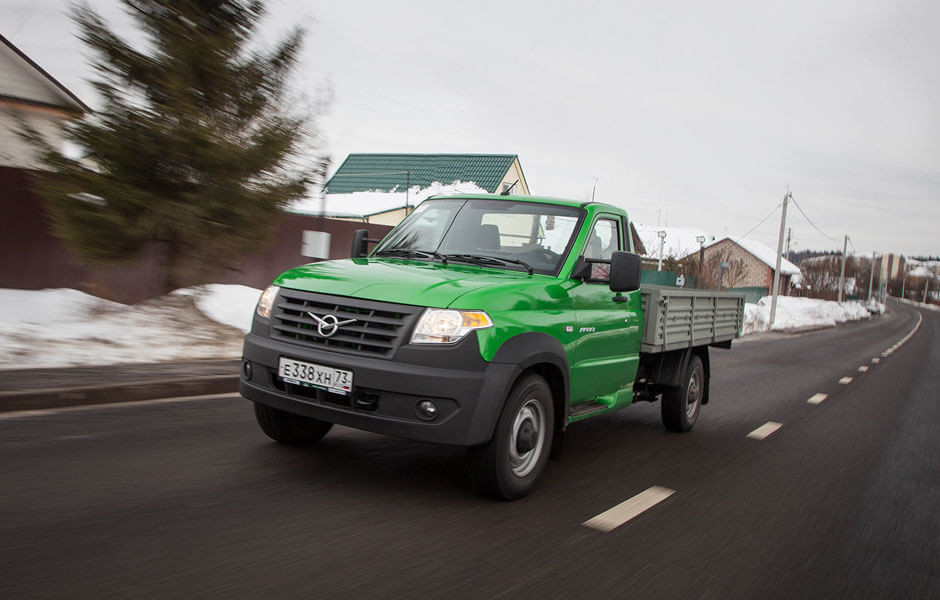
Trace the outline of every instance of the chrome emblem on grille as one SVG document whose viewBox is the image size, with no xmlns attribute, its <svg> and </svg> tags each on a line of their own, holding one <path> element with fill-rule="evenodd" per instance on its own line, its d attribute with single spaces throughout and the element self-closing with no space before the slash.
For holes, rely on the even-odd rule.
<svg viewBox="0 0 940 600">
<path fill-rule="evenodd" d="M 322 317 L 308 311 L 307 314 L 317 322 L 317 330 L 320 335 L 324 337 L 329 337 L 335 334 L 340 327 L 356 322 L 356 319 L 339 320 L 335 315 L 329 314 Z"/>
</svg>

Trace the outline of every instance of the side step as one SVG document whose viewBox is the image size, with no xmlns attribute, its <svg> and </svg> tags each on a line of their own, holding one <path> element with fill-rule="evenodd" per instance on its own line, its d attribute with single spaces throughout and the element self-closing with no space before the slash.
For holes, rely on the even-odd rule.
<svg viewBox="0 0 940 600">
<path fill-rule="evenodd" d="M 595 402 L 584 402 L 569 407 L 569 418 L 574 418 L 593 413 L 600 412 L 609 408 L 609 405 Z"/>
</svg>

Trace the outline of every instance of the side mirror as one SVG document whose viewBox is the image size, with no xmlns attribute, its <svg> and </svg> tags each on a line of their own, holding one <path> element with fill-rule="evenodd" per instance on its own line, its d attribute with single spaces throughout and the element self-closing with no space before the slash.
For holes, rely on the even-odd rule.
<svg viewBox="0 0 940 600">
<path fill-rule="evenodd" d="M 369 233 L 366 229 L 355 230 L 353 234 L 350 254 L 351 258 L 365 258 L 368 254 L 368 243 L 374 243 L 378 241 L 368 237 Z"/>
<path fill-rule="evenodd" d="M 612 254 L 610 270 L 610 289 L 615 292 L 628 292 L 638 290 L 640 287 L 642 266 L 640 256 L 629 252 L 617 251 Z"/>
</svg>

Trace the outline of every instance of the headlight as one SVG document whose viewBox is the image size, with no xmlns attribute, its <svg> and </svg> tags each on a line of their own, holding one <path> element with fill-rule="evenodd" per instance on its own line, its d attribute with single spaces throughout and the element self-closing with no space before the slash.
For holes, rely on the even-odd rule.
<svg viewBox="0 0 940 600">
<path fill-rule="evenodd" d="M 473 330 L 492 327 L 493 323 L 489 316 L 483 311 L 467 311 L 429 308 L 424 311 L 417 324 L 411 339 L 411 343 L 418 344 L 448 344 L 457 342 Z"/>
<path fill-rule="evenodd" d="M 275 301 L 279 288 L 278 286 L 269 286 L 263 293 L 260 298 L 257 305 L 256 310 L 257 315 L 264 318 L 270 318 L 271 311 Z"/>
</svg>

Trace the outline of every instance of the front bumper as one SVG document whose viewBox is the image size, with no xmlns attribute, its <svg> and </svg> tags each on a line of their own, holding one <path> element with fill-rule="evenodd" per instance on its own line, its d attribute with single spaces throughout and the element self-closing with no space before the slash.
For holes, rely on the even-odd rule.
<svg viewBox="0 0 940 600">
<path fill-rule="evenodd" d="M 245 338 L 240 393 L 246 399 L 292 413 L 368 431 L 422 441 L 461 446 L 471 446 L 484 443 L 491 438 L 505 397 L 519 370 L 515 365 L 485 362 L 480 356 L 475 332 L 454 346 L 421 346 L 405 345 L 399 348 L 394 359 L 374 358 L 304 347 L 250 333 Z M 277 377 L 278 362 L 282 356 L 308 362 L 352 371 L 354 387 L 351 394 L 341 395 L 285 383 Z M 432 421 L 421 420 L 415 408 L 422 400 L 431 400 L 438 408 L 438 416 Z"/>
</svg>

